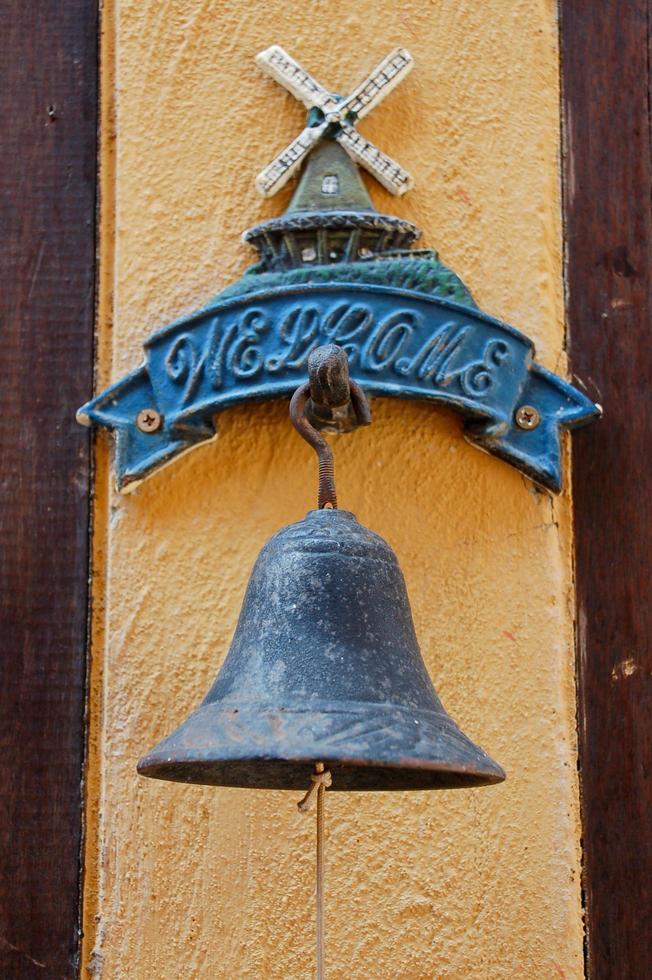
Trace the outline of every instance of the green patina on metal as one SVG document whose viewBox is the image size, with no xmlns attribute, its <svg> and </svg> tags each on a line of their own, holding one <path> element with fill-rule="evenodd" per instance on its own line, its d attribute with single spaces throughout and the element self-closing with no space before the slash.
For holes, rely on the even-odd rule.
<svg viewBox="0 0 652 980">
<path fill-rule="evenodd" d="M 312 151 L 286 213 L 256 226 L 245 233 L 244 241 L 260 250 L 261 261 L 248 270 L 240 280 L 225 289 L 207 306 L 209 310 L 217 301 L 279 286 L 343 283 L 356 283 L 410 289 L 476 308 L 470 292 L 458 276 L 439 261 L 437 253 L 431 249 L 410 249 L 411 244 L 420 237 L 420 230 L 409 221 L 376 211 L 357 167 L 336 142 L 326 139 Z"/>
<path fill-rule="evenodd" d="M 321 285 L 332 283 L 356 283 L 387 286 L 414 290 L 476 308 L 475 304 L 469 291 L 460 278 L 438 260 L 437 253 L 433 251 L 426 255 L 414 255 L 410 258 L 398 257 L 332 265 L 315 266 L 311 268 L 288 269 L 282 272 L 264 272 L 256 265 L 238 281 L 224 290 L 208 305 L 207 310 L 217 301 L 278 286 L 314 284 Z"/>
</svg>

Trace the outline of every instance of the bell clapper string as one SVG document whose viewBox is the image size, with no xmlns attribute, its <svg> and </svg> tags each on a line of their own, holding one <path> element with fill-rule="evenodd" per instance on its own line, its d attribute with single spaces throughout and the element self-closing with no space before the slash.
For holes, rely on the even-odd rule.
<svg viewBox="0 0 652 980">
<path fill-rule="evenodd" d="M 324 815 L 325 790 L 332 785 L 332 777 L 330 771 L 326 770 L 323 762 L 315 762 L 315 771 L 311 776 L 312 784 L 303 798 L 297 805 L 300 812 L 308 812 L 312 807 L 316 799 L 317 805 L 316 870 L 316 942 L 317 980 L 324 980 L 325 975 L 324 958 L 324 869 L 325 813 Z"/>
</svg>

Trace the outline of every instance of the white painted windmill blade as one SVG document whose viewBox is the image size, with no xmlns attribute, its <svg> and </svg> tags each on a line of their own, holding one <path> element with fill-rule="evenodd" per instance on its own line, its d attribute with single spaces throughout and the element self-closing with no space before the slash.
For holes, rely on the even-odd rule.
<svg viewBox="0 0 652 980">
<path fill-rule="evenodd" d="M 295 60 L 280 45 L 273 45 L 256 55 L 256 61 L 261 69 L 289 92 L 308 109 L 316 107 L 322 109 L 325 113 L 337 107 L 337 99 L 326 89 L 321 85 Z"/>
<path fill-rule="evenodd" d="M 280 190 L 300 167 L 303 161 L 315 145 L 322 137 L 329 124 L 325 122 L 320 125 L 306 128 L 266 167 L 260 172 L 255 181 L 258 191 L 265 197 L 270 197 Z"/>
<path fill-rule="evenodd" d="M 371 173 L 383 187 L 396 196 L 400 196 L 407 192 L 413 185 L 412 179 L 409 173 L 390 157 L 378 149 L 375 145 L 365 138 L 352 126 L 344 124 L 335 138 L 355 162 Z"/>
<path fill-rule="evenodd" d="M 340 112 L 353 113 L 356 119 L 361 119 L 366 115 L 390 93 L 407 75 L 412 70 L 414 63 L 412 56 L 405 48 L 398 47 L 385 57 L 357 88 L 337 106 Z"/>
</svg>

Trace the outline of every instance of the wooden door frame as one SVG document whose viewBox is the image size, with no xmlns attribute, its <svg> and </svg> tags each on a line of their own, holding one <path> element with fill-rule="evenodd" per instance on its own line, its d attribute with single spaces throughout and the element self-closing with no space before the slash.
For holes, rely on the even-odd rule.
<svg viewBox="0 0 652 980">
<path fill-rule="evenodd" d="M 9 0 L 2 41 L 4 58 L 2 162 L 2 364 L 0 448 L 6 496 L 1 511 L 0 601 L 3 613 L 0 669 L 0 975 L 6 978 L 78 975 L 82 862 L 86 657 L 89 616 L 89 551 L 92 462 L 89 434 L 75 424 L 74 410 L 93 393 L 98 56 L 99 13 L 96 0 L 43 0 L 37 18 L 30 4 Z M 564 212 L 569 350 L 573 375 L 605 407 L 605 420 L 574 435 L 573 484 L 576 541 L 578 730 L 583 829 L 583 885 L 587 923 L 586 968 L 593 980 L 640 980 L 652 967 L 652 787 L 652 613 L 646 587 L 652 567 L 652 413 L 646 410 L 652 388 L 651 284 L 652 260 L 650 85 L 650 0 L 559 0 L 564 147 Z"/>
<path fill-rule="evenodd" d="M 648 599 L 652 572 L 652 251 L 650 123 L 650 1 L 642 0 L 561 0 L 560 11 L 564 136 L 564 204 L 569 350 L 573 375 L 604 408 L 604 419 L 573 436 L 573 485 L 576 575 L 578 730 L 583 833 L 583 882 L 586 917 L 586 968 L 593 980 L 641 980 L 652 973 L 652 781 L 652 604 Z"/>
<path fill-rule="evenodd" d="M 90 526 L 91 450 L 90 435 L 75 422 L 75 410 L 93 391 L 98 40 L 98 0 L 43 0 L 38 4 L 6 0 L 2 28 L 2 61 L 0 163 L 1 290 L 0 383 L 0 462 L 4 492 L 0 516 L 0 605 L 2 612 L 0 667 L 0 976 L 4 978 L 75 977 L 78 972 L 80 925 L 82 813 Z"/>
</svg>

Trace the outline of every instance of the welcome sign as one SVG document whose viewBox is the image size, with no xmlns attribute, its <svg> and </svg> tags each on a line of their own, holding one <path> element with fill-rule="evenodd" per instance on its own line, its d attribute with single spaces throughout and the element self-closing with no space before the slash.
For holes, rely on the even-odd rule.
<svg viewBox="0 0 652 980">
<path fill-rule="evenodd" d="M 466 437 L 477 446 L 509 462 L 545 488 L 558 492 L 562 482 L 560 437 L 562 430 L 599 417 L 601 409 L 571 384 L 534 362 L 534 345 L 522 332 L 475 309 L 412 290 L 386 286 L 341 283 L 279 287 L 220 301 L 155 333 L 145 342 L 146 362 L 81 408 L 77 416 L 83 424 L 96 423 L 114 430 L 116 437 L 116 470 L 119 489 L 125 492 L 179 454 L 215 435 L 215 415 L 232 405 L 288 396 L 306 379 L 308 354 L 324 343 L 336 343 L 347 351 L 351 375 L 369 395 L 423 399 L 448 405 L 464 416 Z M 156 423 L 146 432 L 137 422 L 145 411 Z"/>
</svg>

